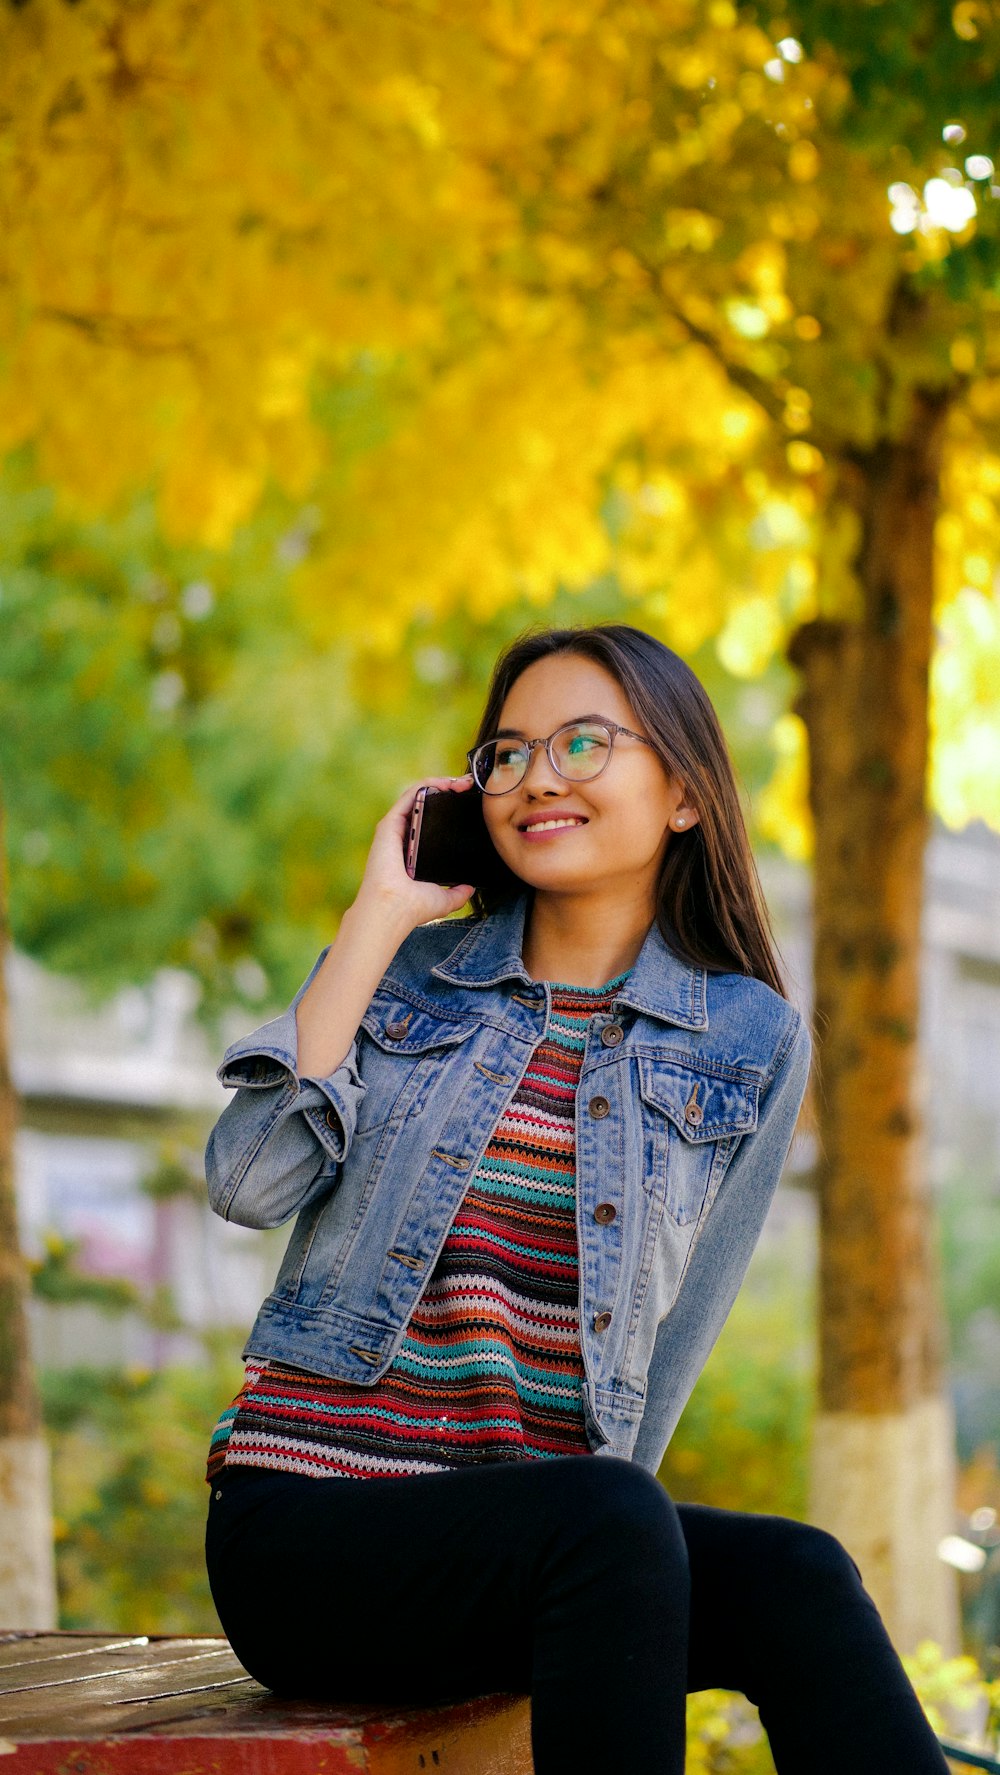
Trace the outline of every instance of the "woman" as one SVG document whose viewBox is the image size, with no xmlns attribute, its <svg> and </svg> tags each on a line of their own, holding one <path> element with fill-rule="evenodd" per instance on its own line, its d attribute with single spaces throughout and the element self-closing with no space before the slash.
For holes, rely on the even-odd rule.
<svg viewBox="0 0 1000 1775">
<path fill-rule="evenodd" d="M 942 1772 L 944 1760 L 852 1561 L 831 1536 L 788 1520 L 673 1504 L 654 1476 L 680 1412 L 733 1302 L 780 1174 L 807 1079 L 809 1035 L 782 990 L 725 743 L 702 685 L 671 650 L 633 627 L 609 625 L 528 634 L 498 660 L 467 777 L 436 785 L 476 794 L 499 862 L 467 921 L 448 920 L 474 892 L 409 879 L 401 851 L 416 784 L 379 821 L 357 898 L 287 1013 L 228 1050 L 219 1077 L 237 1091 L 209 1138 L 207 1170 L 213 1208 L 257 1228 L 298 1217 L 278 1278 L 248 1338 L 246 1383 L 213 1436 L 207 1563 L 220 1618 L 242 1662 L 265 1684 L 285 1693 L 348 1701 L 429 1702 L 497 1690 L 530 1692 L 537 1774 L 681 1771 L 687 1689 L 739 1688 L 758 1704 L 781 1775 Z"/>
</svg>

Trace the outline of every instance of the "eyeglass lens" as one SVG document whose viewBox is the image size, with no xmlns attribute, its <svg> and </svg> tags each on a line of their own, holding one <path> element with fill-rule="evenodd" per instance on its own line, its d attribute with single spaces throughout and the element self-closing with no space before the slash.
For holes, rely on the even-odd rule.
<svg viewBox="0 0 1000 1775">
<path fill-rule="evenodd" d="M 551 737 L 550 750 L 555 768 L 562 777 L 579 781 L 596 776 L 606 766 L 612 742 L 611 731 L 597 723 L 576 723 L 559 730 Z M 499 739 L 480 746 L 474 755 L 474 775 L 479 786 L 485 793 L 500 794 L 514 788 L 525 775 L 530 755 L 527 745 L 514 739 Z"/>
</svg>

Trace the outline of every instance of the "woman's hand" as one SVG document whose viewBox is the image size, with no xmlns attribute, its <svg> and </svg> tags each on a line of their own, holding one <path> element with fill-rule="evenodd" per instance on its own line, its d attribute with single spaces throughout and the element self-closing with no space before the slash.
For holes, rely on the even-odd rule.
<svg viewBox="0 0 1000 1775">
<path fill-rule="evenodd" d="M 332 1075 L 345 1059 L 371 998 L 402 941 L 419 925 L 459 909 L 474 892 L 473 883 L 450 887 L 410 879 L 406 872 L 402 847 L 419 782 L 406 789 L 376 825 L 359 892 L 341 919 L 335 939 L 296 1008 L 298 1077 L 323 1079 Z M 472 784 L 471 776 L 455 779 L 444 777 L 429 779 L 437 788 L 467 792 Z"/>
<path fill-rule="evenodd" d="M 450 887 L 409 878 L 405 868 L 404 843 L 417 790 L 426 782 L 439 789 L 459 793 L 469 792 L 473 784 L 471 773 L 458 778 L 444 777 L 425 778 L 405 789 L 376 825 L 362 880 L 354 903 L 355 907 L 363 905 L 372 916 L 385 918 L 394 926 L 408 930 L 458 910 L 474 893 L 474 884 L 468 883 Z"/>
</svg>

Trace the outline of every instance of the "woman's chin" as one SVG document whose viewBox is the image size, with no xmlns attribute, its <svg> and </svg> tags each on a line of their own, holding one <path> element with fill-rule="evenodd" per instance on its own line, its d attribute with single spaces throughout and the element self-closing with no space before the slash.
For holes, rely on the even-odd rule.
<svg viewBox="0 0 1000 1775">
<path fill-rule="evenodd" d="M 578 892 L 586 889 L 589 884 L 588 878 L 580 872 L 557 867 L 540 861 L 520 859 L 517 865 L 512 862 L 508 863 L 508 868 L 527 888 L 549 892 Z"/>
</svg>

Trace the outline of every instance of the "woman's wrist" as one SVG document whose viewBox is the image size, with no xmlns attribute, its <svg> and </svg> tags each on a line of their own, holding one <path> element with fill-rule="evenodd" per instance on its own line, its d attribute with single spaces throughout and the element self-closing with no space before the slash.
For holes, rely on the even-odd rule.
<svg viewBox="0 0 1000 1775">
<path fill-rule="evenodd" d="M 381 948 L 388 944 L 392 946 L 389 958 L 416 926 L 412 911 L 391 891 L 363 887 L 342 915 L 339 930 L 346 929 L 351 936 Z"/>
</svg>

